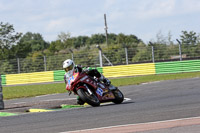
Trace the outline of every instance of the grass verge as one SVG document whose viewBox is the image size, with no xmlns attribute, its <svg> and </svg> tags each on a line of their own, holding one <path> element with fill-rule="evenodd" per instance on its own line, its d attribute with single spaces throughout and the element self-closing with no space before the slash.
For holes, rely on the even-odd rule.
<svg viewBox="0 0 200 133">
<path fill-rule="evenodd" d="M 72 108 L 77 108 L 84 107 L 84 105 L 68 105 L 62 104 L 61 107 L 62 109 L 66 109 L 67 107 L 67 109 Z"/>
<path fill-rule="evenodd" d="M 0 112 L 0 117 L 10 116 L 19 115 L 15 113 L 2 112 Z"/>
<path fill-rule="evenodd" d="M 141 76 L 133 77 L 123 78 L 111 79 L 112 83 L 117 86 L 133 85 L 137 85 L 142 83 L 151 82 L 165 80 L 171 80 L 182 79 L 189 78 L 200 77 L 200 72 L 191 72 L 189 73 L 185 73 L 171 74 L 167 74 L 151 75 Z"/>
<path fill-rule="evenodd" d="M 4 100 L 5 99 L 10 99 L 26 97 L 31 97 L 40 95 L 53 94 L 58 93 L 62 93 L 66 92 L 64 83 L 54 83 L 50 84 L 29 85 L 17 86 L 7 86 L 3 87 Z M 142 76 L 131 77 L 127 77 L 110 79 L 113 85 L 118 86 L 133 85 L 137 85 L 143 83 L 156 81 L 165 80 L 169 80 L 182 79 L 187 78 L 200 77 L 200 72 L 194 72 L 190 73 L 186 73 L 170 74 L 150 75 Z"/>
</svg>

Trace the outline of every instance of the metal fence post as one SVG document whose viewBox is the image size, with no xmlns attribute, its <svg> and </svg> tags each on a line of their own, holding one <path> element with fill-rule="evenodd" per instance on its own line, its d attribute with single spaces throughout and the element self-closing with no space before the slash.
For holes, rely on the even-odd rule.
<svg viewBox="0 0 200 133">
<path fill-rule="evenodd" d="M 2 82 L 1 73 L 0 75 L 0 110 L 4 109 L 3 95 L 3 92 L 2 89 L 3 91 L 2 86 Z"/>
<path fill-rule="evenodd" d="M 47 71 L 47 65 L 46 60 L 46 56 L 44 56 L 44 71 Z"/>
<path fill-rule="evenodd" d="M 18 69 L 18 73 L 20 73 L 20 65 L 19 58 L 17 58 L 17 63 Z"/>
<path fill-rule="evenodd" d="M 127 47 L 125 47 L 126 60 L 126 64 L 128 65 L 128 54 Z"/>
<path fill-rule="evenodd" d="M 182 53 L 181 46 L 181 42 L 177 39 L 176 39 L 179 44 L 179 51 L 180 61 L 182 61 Z"/>
<path fill-rule="evenodd" d="M 102 55 L 102 51 L 99 45 L 96 45 L 96 46 L 99 50 L 99 55 L 100 67 L 103 67 Z"/>
<path fill-rule="evenodd" d="M 152 58 L 153 64 L 155 62 L 154 53 L 154 47 L 152 45 Z"/>
<path fill-rule="evenodd" d="M 154 50 L 153 43 L 151 42 L 149 42 L 152 48 L 152 62 L 155 63 Z"/>
<path fill-rule="evenodd" d="M 71 51 L 72 60 L 74 60 L 74 54 L 72 49 L 69 49 L 70 53 Z"/>
</svg>

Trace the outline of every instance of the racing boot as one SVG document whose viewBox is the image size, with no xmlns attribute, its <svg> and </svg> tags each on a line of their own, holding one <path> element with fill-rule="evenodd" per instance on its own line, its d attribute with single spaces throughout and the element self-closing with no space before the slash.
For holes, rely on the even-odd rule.
<svg viewBox="0 0 200 133">
<path fill-rule="evenodd" d="M 85 102 L 78 96 L 77 97 L 77 104 L 82 105 L 84 105 Z"/>
</svg>

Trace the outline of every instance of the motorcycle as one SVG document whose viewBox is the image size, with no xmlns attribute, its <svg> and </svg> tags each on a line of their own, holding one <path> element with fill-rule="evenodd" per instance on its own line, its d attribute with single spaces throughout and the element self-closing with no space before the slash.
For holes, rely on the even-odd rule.
<svg viewBox="0 0 200 133">
<path fill-rule="evenodd" d="M 111 87 L 104 85 L 106 84 L 102 83 L 90 76 L 84 71 L 81 72 L 73 73 L 73 75 L 68 78 L 68 81 L 66 86 L 66 90 L 70 91 L 69 92 L 70 95 L 72 91 L 74 94 L 78 95 L 81 99 L 83 101 L 94 107 L 99 106 L 100 106 L 100 103 L 108 102 L 112 102 L 116 104 L 119 104 L 123 102 L 124 98 L 124 96 L 122 92 L 116 87 L 112 85 L 109 86 Z"/>
</svg>

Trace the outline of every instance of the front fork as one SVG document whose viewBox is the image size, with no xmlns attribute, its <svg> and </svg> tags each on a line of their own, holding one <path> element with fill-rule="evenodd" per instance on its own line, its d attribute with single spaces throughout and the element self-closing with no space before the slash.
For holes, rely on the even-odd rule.
<svg viewBox="0 0 200 133">
<path fill-rule="evenodd" d="M 92 95 L 93 93 L 92 92 L 86 84 L 83 85 L 86 87 L 86 88 L 89 94 Z"/>
</svg>

